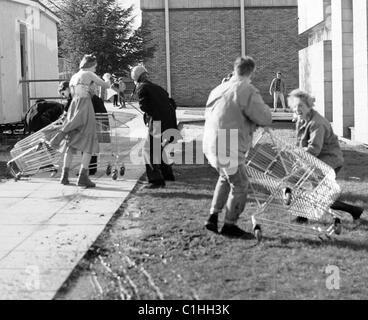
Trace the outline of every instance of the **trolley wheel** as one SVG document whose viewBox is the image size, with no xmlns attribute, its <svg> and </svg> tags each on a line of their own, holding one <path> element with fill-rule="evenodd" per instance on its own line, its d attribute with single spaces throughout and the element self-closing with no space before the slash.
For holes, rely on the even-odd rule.
<svg viewBox="0 0 368 320">
<path fill-rule="evenodd" d="M 21 173 L 17 173 L 14 178 L 14 179 L 16 182 L 20 180 L 22 176 L 22 174 Z"/>
<path fill-rule="evenodd" d="M 342 227 L 341 220 L 337 218 L 336 218 L 334 222 L 334 231 L 336 235 L 340 235 L 342 232 Z"/>
<path fill-rule="evenodd" d="M 109 176 L 111 175 L 112 169 L 111 165 L 108 165 L 106 169 L 106 175 Z"/>
<path fill-rule="evenodd" d="M 118 173 L 116 169 L 114 169 L 112 174 L 112 178 L 113 180 L 117 180 L 118 177 Z"/>
<path fill-rule="evenodd" d="M 124 165 L 120 167 L 120 176 L 124 176 L 125 175 L 125 171 L 126 169 Z"/>
<path fill-rule="evenodd" d="M 285 205 L 288 206 L 291 204 L 292 198 L 292 193 L 291 189 L 287 187 L 288 188 L 284 188 L 283 193 L 283 200 Z"/>
<path fill-rule="evenodd" d="M 260 242 L 262 239 L 262 231 L 260 226 L 258 225 L 257 224 L 254 228 L 254 235 L 258 242 Z"/>
</svg>

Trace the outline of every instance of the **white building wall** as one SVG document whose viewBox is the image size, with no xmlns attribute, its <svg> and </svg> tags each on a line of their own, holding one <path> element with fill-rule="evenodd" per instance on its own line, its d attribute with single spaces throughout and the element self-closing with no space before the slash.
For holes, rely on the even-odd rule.
<svg viewBox="0 0 368 320">
<path fill-rule="evenodd" d="M 324 0 L 298 0 L 298 15 L 299 19 L 298 21 L 299 33 L 302 33 L 320 23 L 324 21 Z"/>
<path fill-rule="evenodd" d="M 365 143 L 368 143 L 368 31 L 368 7 L 367 0 L 354 0 L 353 12 L 354 18 L 354 75 L 355 79 L 354 84 L 354 97 L 355 104 L 354 108 L 355 116 L 355 126 L 354 130 L 355 140 Z"/>
<path fill-rule="evenodd" d="M 306 91 L 316 98 L 315 108 L 320 114 L 324 116 L 330 121 L 332 120 L 332 85 L 331 62 L 331 41 L 321 41 L 310 46 L 304 49 L 299 52 L 299 62 L 300 88 Z"/>
<path fill-rule="evenodd" d="M 333 93 L 333 126 L 336 134 L 340 136 L 349 137 L 349 128 L 354 126 L 354 72 L 353 49 L 353 31 L 352 0 L 332 0 L 331 5 L 332 13 L 331 17 L 332 34 L 332 57 Z"/>
<path fill-rule="evenodd" d="M 19 23 L 22 22 L 28 24 L 27 38 L 28 36 L 28 53 L 29 75 L 30 79 L 35 79 L 39 77 L 51 79 L 51 78 L 58 79 L 57 40 L 56 24 L 55 20 L 51 19 L 43 12 L 39 12 L 39 19 L 37 19 L 37 13 L 34 15 L 35 19 L 30 18 L 30 13 L 34 7 L 14 1 L 0 1 L 0 46 L 1 93 L 2 91 L 0 110 L 0 123 L 6 123 L 17 122 L 21 120 L 24 114 L 23 108 L 22 87 L 19 81 L 21 78 L 19 32 Z M 47 94 L 54 97 L 57 89 L 56 84 L 47 84 L 45 85 L 34 86 L 31 91 L 31 96 L 36 93 Z"/>
</svg>

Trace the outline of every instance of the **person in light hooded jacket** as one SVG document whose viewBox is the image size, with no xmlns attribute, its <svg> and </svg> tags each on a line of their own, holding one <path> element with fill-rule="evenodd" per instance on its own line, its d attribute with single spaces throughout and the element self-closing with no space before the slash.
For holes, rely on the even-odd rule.
<svg viewBox="0 0 368 320">
<path fill-rule="evenodd" d="M 258 126 L 268 126 L 272 124 L 272 115 L 269 106 L 265 104 L 259 92 L 251 83 L 251 77 L 255 69 L 255 62 L 250 56 L 236 58 L 234 65 L 234 75 L 227 81 L 218 86 L 210 94 L 206 106 L 203 142 L 203 151 L 212 167 L 218 171 L 219 175 L 210 210 L 210 216 L 205 226 L 209 231 L 218 232 L 218 216 L 225 206 L 225 222 L 221 230 L 221 234 L 231 237 L 243 237 L 248 234 L 236 225 L 239 217 L 245 207 L 247 195 L 248 181 L 245 170 L 245 155 L 251 146 L 253 133 Z"/>
</svg>

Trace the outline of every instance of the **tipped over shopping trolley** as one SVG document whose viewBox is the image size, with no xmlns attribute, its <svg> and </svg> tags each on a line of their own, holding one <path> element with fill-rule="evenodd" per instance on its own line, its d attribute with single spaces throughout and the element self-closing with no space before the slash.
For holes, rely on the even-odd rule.
<svg viewBox="0 0 368 320">
<path fill-rule="evenodd" d="M 63 124 L 63 118 L 61 118 L 33 134 L 18 142 L 10 152 L 11 158 L 7 165 L 15 180 L 19 180 L 21 177 L 32 176 L 44 172 L 57 171 L 61 164 L 63 154 L 57 149 L 52 148 L 49 143 L 60 131 Z M 125 166 L 122 160 L 120 146 L 117 132 L 118 128 L 128 128 L 125 124 L 118 120 L 117 116 L 113 113 L 96 114 L 96 124 L 97 138 L 100 145 L 101 152 L 97 156 L 100 158 L 97 164 L 91 164 L 89 169 L 95 169 L 102 166 L 108 176 L 112 175 L 112 179 L 117 180 L 119 173 L 122 177 L 125 173 Z"/>
<path fill-rule="evenodd" d="M 56 121 L 16 143 L 12 150 L 10 151 L 11 159 L 7 164 L 10 172 L 17 181 L 22 177 L 29 176 L 44 172 L 53 171 L 57 171 L 62 154 L 57 150 L 53 149 L 48 142 L 59 133 L 63 123 L 63 118 L 61 117 Z"/>
<path fill-rule="evenodd" d="M 254 233 L 258 240 L 262 239 L 261 223 L 275 226 L 291 228 L 296 231 L 307 232 L 315 234 L 321 238 L 341 233 L 341 215 L 329 208 L 340 195 L 340 188 L 336 181 L 336 176 L 333 169 L 318 159 L 309 154 L 302 149 L 290 144 L 278 137 L 270 130 L 259 129 L 254 138 L 252 147 L 246 156 L 246 170 L 250 182 L 249 201 L 252 207 L 252 221 Z M 295 222 L 295 217 L 305 217 L 311 222 L 307 225 L 303 226 Z"/>
</svg>

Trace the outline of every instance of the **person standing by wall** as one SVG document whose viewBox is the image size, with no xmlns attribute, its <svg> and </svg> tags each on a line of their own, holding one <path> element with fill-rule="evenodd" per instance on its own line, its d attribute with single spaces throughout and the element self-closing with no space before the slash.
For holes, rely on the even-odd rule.
<svg viewBox="0 0 368 320">
<path fill-rule="evenodd" d="M 286 93 L 286 86 L 285 82 L 282 78 L 282 74 L 279 70 L 276 74 L 276 78 L 273 79 L 270 86 L 269 92 L 272 97 L 273 95 L 273 111 L 277 113 L 277 109 L 278 101 L 280 98 L 282 104 L 283 110 L 285 113 L 286 111 L 285 97 Z"/>
<path fill-rule="evenodd" d="M 162 133 L 169 129 L 177 129 L 175 110 L 166 90 L 148 80 L 148 73 L 144 66 L 139 65 L 133 68 L 131 72 L 131 77 L 134 81 L 136 85 L 136 93 L 138 98 L 140 109 L 145 113 L 144 120 L 148 128 L 147 134 L 144 146 L 147 179 L 149 184 L 146 188 L 160 188 L 165 186 L 165 181 L 174 181 L 175 179 L 171 166 L 166 164 L 162 156 L 163 146 Z M 161 146 L 161 150 L 153 150 L 157 145 Z"/>
<path fill-rule="evenodd" d="M 240 215 L 244 210 L 246 202 L 249 182 L 247 176 L 244 162 L 246 153 L 251 147 L 253 134 L 257 126 L 268 126 L 272 124 L 272 116 L 269 106 L 265 104 L 259 92 L 250 82 L 256 66 L 254 61 L 250 56 L 236 58 L 234 65 L 234 75 L 227 81 L 217 87 L 211 92 L 206 105 L 203 141 L 203 150 L 211 166 L 217 170 L 219 177 L 213 196 L 210 212 L 210 216 L 205 225 L 208 230 L 218 233 L 218 216 L 225 206 L 225 222 L 220 233 L 226 236 L 241 238 L 248 234 L 236 225 Z"/>
</svg>

